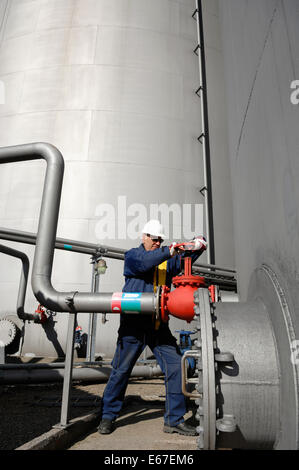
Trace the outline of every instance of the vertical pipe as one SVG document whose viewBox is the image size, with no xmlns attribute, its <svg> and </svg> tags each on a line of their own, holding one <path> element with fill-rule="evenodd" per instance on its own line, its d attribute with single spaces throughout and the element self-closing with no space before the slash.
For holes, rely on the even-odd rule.
<svg viewBox="0 0 299 470">
<path fill-rule="evenodd" d="M 87 347 L 87 354 L 86 361 L 95 361 L 95 346 L 96 332 L 97 318 L 97 314 L 94 312 L 89 314 L 88 334 Z M 99 277 L 98 273 L 96 269 L 96 262 L 97 258 L 92 256 L 92 273 L 91 292 L 94 293 L 98 292 L 99 281 Z"/>
<path fill-rule="evenodd" d="M 215 264 L 215 252 L 214 233 L 213 210 L 212 191 L 211 168 L 210 152 L 209 131 L 208 106 L 207 91 L 206 66 L 205 61 L 205 49 L 203 23 L 202 2 L 201 0 L 196 0 L 197 18 L 198 41 L 199 49 L 199 58 L 200 90 L 202 117 L 202 122 L 203 130 L 202 134 L 203 142 L 203 157 L 204 163 L 205 183 L 206 189 L 205 194 L 206 222 L 206 228 L 208 243 L 207 258 L 208 256 L 208 264 Z"/>
<path fill-rule="evenodd" d="M 91 346 L 90 353 L 91 361 L 95 361 L 95 352 L 96 336 L 97 322 L 98 316 L 97 318 L 97 313 L 94 312 L 92 315 L 92 329 L 91 333 L 92 335 L 91 342 Z M 94 281 L 95 283 L 94 288 L 94 292 L 97 293 L 99 288 L 99 275 L 97 271 L 95 273 L 95 277 Z"/>
<path fill-rule="evenodd" d="M 26 254 L 10 247 L 5 246 L 0 244 L 0 252 L 13 257 L 20 259 L 22 263 L 22 268 L 20 278 L 18 294 L 17 301 L 17 314 L 20 319 L 24 321 L 28 320 L 39 321 L 39 314 L 33 314 L 25 313 L 24 307 L 28 280 L 29 270 L 29 260 Z"/>
<path fill-rule="evenodd" d="M 62 404 L 61 411 L 61 419 L 60 426 L 64 427 L 68 424 L 69 420 L 70 408 L 70 400 L 72 381 L 73 360 L 74 352 L 74 343 L 75 333 L 77 314 L 75 313 L 73 314 L 69 314 L 68 324 L 67 345 L 66 355 L 65 362 L 65 368 L 63 384 Z"/>
<path fill-rule="evenodd" d="M 0 362 L 1 366 L 3 364 L 5 364 L 5 346 L 1 344 L 0 345 Z"/>
</svg>

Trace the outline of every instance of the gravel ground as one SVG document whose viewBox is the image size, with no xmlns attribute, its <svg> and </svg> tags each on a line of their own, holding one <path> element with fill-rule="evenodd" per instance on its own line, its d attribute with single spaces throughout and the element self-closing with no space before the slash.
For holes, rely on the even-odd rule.
<svg viewBox="0 0 299 470">
<path fill-rule="evenodd" d="M 56 384 L 30 385 L 10 385 L 0 386 L 0 450 L 12 450 L 40 435 L 50 430 L 52 426 L 60 422 L 62 387 L 62 383 Z M 73 418 L 84 415 L 97 409 L 89 399 L 96 399 L 97 386 L 93 385 L 78 385 L 74 384 L 72 397 L 84 398 L 88 398 L 89 406 L 74 406 L 72 403 L 71 414 L 71 418 Z"/>
<path fill-rule="evenodd" d="M 62 383 L 54 384 L 30 385 L 0 385 L 0 450 L 13 450 L 52 429 L 52 426 L 60 422 L 62 387 Z M 123 415 L 139 407 L 141 409 L 145 407 L 162 417 L 164 412 L 165 390 L 163 378 L 145 379 L 134 379 L 130 380 L 123 409 Z M 100 400 L 106 383 L 90 383 L 74 382 L 72 389 L 70 419 L 89 414 L 98 410 L 100 405 Z"/>
</svg>

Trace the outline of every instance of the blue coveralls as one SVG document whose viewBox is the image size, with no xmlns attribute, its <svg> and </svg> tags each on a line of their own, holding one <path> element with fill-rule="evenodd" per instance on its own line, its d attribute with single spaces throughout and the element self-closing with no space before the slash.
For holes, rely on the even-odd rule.
<svg viewBox="0 0 299 470">
<path fill-rule="evenodd" d="M 167 323 L 161 323 L 158 329 L 155 329 L 155 325 L 151 315 L 127 314 L 121 314 L 116 351 L 112 363 L 112 370 L 102 398 L 102 419 L 115 420 L 119 415 L 124 399 L 125 393 L 132 369 L 143 350 L 147 345 L 152 351 L 164 375 L 166 394 L 164 421 L 166 425 L 175 426 L 184 421 L 184 416 L 186 412 L 185 399 L 182 393 L 181 378 L 181 356 L 175 339 L 172 335 Z M 125 281 L 123 292 L 154 292 L 153 282 L 155 269 L 162 262 L 167 260 L 166 285 L 171 286 L 172 278 L 181 271 L 181 259 L 184 255 L 171 258 L 168 246 L 151 251 L 146 251 L 142 243 L 138 248 L 131 249 L 125 255 L 124 273 Z M 192 255 L 192 261 L 196 260 L 201 253 L 197 252 Z"/>
</svg>

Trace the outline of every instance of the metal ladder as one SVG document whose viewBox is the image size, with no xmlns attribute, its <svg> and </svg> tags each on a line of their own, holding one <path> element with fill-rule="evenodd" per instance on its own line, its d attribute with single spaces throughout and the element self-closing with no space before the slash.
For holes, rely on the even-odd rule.
<svg viewBox="0 0 299 470">
<path fill-rule="evenodd" d="M 195 9 L 191 17 L 197 22 L 197 45 L 193 52 L 198 56 L 199 72 L 199 86 L 195 92 L 196 95 L 200 98 L 201 104 L 201 118 L 202 126 L 201 133 L 198 138 L 198 140 L 202 145 L 203 151 L 204 185 L 200 190 L 205 202 L 206 226 L 206 233 L 208 242 L 207 257 L 208 264 L 215 264 L 214 232 L 213 213 L 212 188 L 211 175 L 210 149 L 209 134 L 208 106 L 207 91 L 206 66 L 205 63 L 205 50 L 203 24 L 202 0 L 195 0 Z"/>
</svg>

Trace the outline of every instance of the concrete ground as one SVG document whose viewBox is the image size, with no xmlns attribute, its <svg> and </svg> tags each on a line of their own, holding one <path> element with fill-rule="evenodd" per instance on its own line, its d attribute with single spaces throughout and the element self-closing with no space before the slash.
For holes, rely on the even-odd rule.
<svg viewBox="0 0 299 470">
<path fill-rule="evenodd" d="M 106 435 L 99 434 L 96 429 L 93 429 L 70 447 L 69 450 L 187 450 L 192 451 L 197 449 L 197 437 L 182 436 L 178 434 L 169 434 L 163 432 L 163 419 L 165 400 L 165 390 L 163 379 L 156 378 L 151 380 L 131 380 L 128 386 L 125 405 L 120 417 L 116 422 L 116 428 L 113 433 Z M 185 417 L 189 422 L 196 425 L 191 409 Z"/>
<path fill-rule="evenodd" d="M 162 431 L 163 427 L 163 419 L 160 415 L 159 411 L 155 411 L 143 407 L 143 410 L 134 411 L 119 420 L 116 430 L 111 435 L 100 435 L 95 429 L 71 446 L 68 450 L 183 450 L 196 451 L 196 437 L 191 437 L 181 436 L 177 434 L 167 434 Z"/>
<path fill-rule="evenodd" d="M 100 435 L 97 430 L 99 416 L 100 402 L 106 383 L 74 383 L 72 389 L 70 415 L 71 427 L 66 431 L 57 429 L 56 425 L 60 423 L 62 384 L 26 385 L 7 386 L 1 387 L 0 424 L 0 450 L 41 450 L 45 449 L 84 450 L 182 450 L 197 451 L 197 437 L 189 437 L 176 434 L 168 434 L 163 432 L 163 418 L 165 402 L 165 388 L 163 378 L 157 378 L 148 379 L 130 379 L 123 408 L 114 432 L 109 435 Z M 190 409 L 185 418 L 195 426 L 199 424 L 194 418 L 195 409 Z M 194 406 L 194 400 L 189 403 Z"/>
<path fill-rule="evenodd" d="M 164 402 L 151 398 L 146 398 L 135 399 L 139 397 L 137 395 L 128 405 L 116 423 L 117 425 L 113 433 L 106 435 L 99 434 L 96 429 L 93 429 L 70 447 L 69 450 L 182 450 L 195 451 L 197 448 L 197 437 L 190 437 L 177 434 L 169 434 L 163 432 L 163 424 Z M 188 412 L 186 416 L 188 420 L 192 421 L 192 412 Z"/>
</svg>

